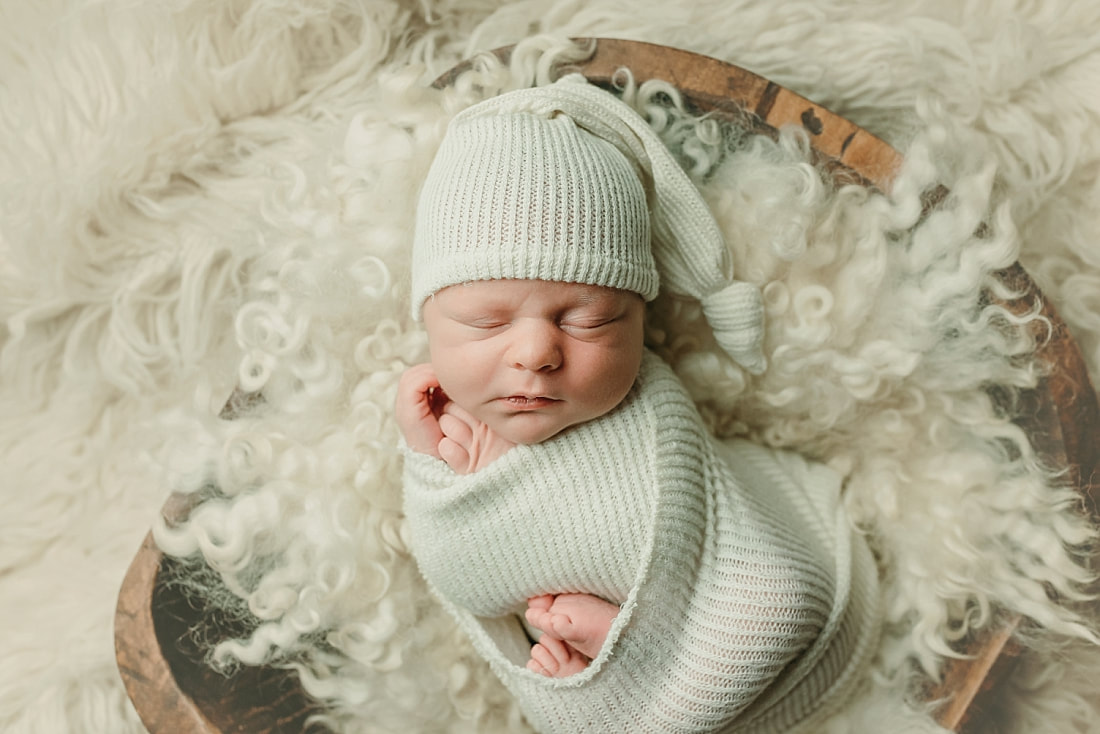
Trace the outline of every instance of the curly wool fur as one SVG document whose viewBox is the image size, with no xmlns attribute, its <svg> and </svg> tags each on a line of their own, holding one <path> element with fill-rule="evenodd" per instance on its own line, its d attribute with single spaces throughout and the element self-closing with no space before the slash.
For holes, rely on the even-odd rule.
<svg viewBox="0 0 1100 734">
<path fill-rule="evenodd" d="M 217 485 L 226 496 L 204 503 L 189 526 L 157 535 L 168 553 L 200 552 L 225 585 L 219 605 L 237 604 L 257 633 L 217 648 L 218 660 L 250 664 L 274 658 L 298 667 L 310 692 L 331 703 L 329 721 L 341 731 L 521 731 L 514 707 L 426 594 L 402 540 L 391 393 L 402 368 L 426 357 L 423 338 L 404 317 L 405 250 L 416 187 L 449 116 L 485 93 L 548 79 L 552 60 L 581 54 L 559 40 L 572 34 L 629 37 L 695 50 L 739 63 L 831 107 L 900 147 L 908 160 L 889 198 L 827 186 L 806 160 L 805 138 L 728 139 L 659 104 L 661 85 L 626 86 L 624 94 L 652 117 L 701 183 L 734 249 L 739 273 L 764 285 L 769 307 L 769 373 L 754 381 L 713 351 L 694 304 L 660 300 L 650 312 L 649 336 L 690 386 L 716 430 L 801 449 L 849 473 L 848 503 L 881 554 L 892 607 L 878 668 L 863 697 L 832 720 L 828 731 L 936 731 L 924 713 L 901 703 L 914 679 L 910 660 L 934 671 L 953 640 L 1004 604 L 1070 636 L 1085 632 L 1047 599 L 1044 582 L 1069 595 L 1081 575 L 1063 551 L 1091 537 L 985 387 L 1031 385 L 1031 329 L 977 299 L 995 270 L 1019 258 L 1033 273 L 1082 343 L 1094 380 L 1100 373 L 1100 268 L 1094 246 L 1100 138 L 1096 135 L 1100 13 L 1089 7 L 1011 2 L 897 4 L 791 3 L 484 2 L 360 3 L 348 2 L 57 2 L 1 5 L 0 286 L 1 458 L 7 511 L 0 523 L 5 672 L 0 673 L 0 729 L 16 732 L 140 730 L 112 670 L 109 620 L 118 580 L 167 490 Z M 1042 633 L 1006 720 L 1015 730 L 1085 731 L 1097 721 L 1089 689 L 1100 664 L 1090 642 L 1068 646 Z M 483 64 L 444 96 L 422 90 L 425 82 L 475 51 L 526 39 L 509 68 Z M 237 383 L 264 390 L 266 405 L 230 422 L 214 417 Z M 955 192 L 943 212 L 919 223 L 919 193 L 938 182 Z M 990 233 L 970 236 L 983 218 Z"/>
<path fill-rule="evenodd" d="M 936 182 L 932 143 L 915 142 L 891 200 L 851 189 L 834 192 L 807 162 L 808 146 L 798 133 L 785 133 L 777 143 L 737 136 L 730 155 L 683 124 L 666 124 L 665 131 L 686 154 L 713 197 L 742 196 L 737 206 L 716 204 L 743 265 L 738 271 L 768 283 L 772 370 L 751 388 L 742 374 L 739 405 L 713 419 L 737 419 L 750 434 L 772 444 L 794 446 L 851 469 L 849 496 L 891 563 L 894 589 L 890 621 L 909 632 L 899 643 L 930 670 L 970 626 L 989 622 L 985 611 L 994 601 L 1030 614 L 1063 633 L 1090 634 L 1071 616 L 1045 604 L 1045 589 L 1033 577 L 1053 583 L 1067 596 L 1087 577 L 1060 550 L 1090 538 L 1086 529 L 1066 517 L 1065 498 L 1048 485 L 1021 436 L 999 416 L 980 387 L 991 382 L 1021 386 L 1034 383 L 1034 367 L 1015 359 L 1032 347 L 1021 320 L 977 303 L 993 272 L 1014 262 L 1017 244 L 1009 221 L 995 215 L 984 238 L 972 236 L 988 210 L 992 178 L 988 167 L 947 182 L 955 194 L 943 209 L 919 223 L 919 195 Z M 238 311 L 238 340 L 246 350 L 239 378 L 248 389 L 263 389 L 271 407 L 257 418 L 270 437 L 242 447 L 240 434 L 225 442 L 236 453 L 217 462 L 219 487 L 233 495 L 240 485 L 226 469 L 251 456 L 245 494 L 229 502 L 207 502 L 185 528 L 157 535 L 165 551 L 181 555 L 200 550 L 262 622 L 253 636 L 217 646 L 214 657 L 252 664 L 288 657 L 319 678 L 319 691 L 340 683 L 333 702 L 345 716 L 378 720 L 382 681 L 391 682 L 395 646 L 408 637 L 391 605 L 400 597 L 395 586 L 372 592 L 381 575 L 399 567 L 415 590 L 415 574 L 400 542 L 393 427 L 387 411 L 400 370 L 424 356 L 414 328 L 400 317 L 401 301 L 384 288 L 405 289 L 371 248 L 367 269 L 359 251 L 326 250 L 323 238 L 318 249 L 278 262 L 278 271 L 260 281 L 265 296 Z M 705 332 L 695 318 L 664 326 L 669 333 L 697 335 L 699 346 L 667 350 L 670 361 L 738 370 L 706 347 Z M 542 46 L 521 47 L 511 70 L 484 62 L 469 90 L 493 90 L 521 82 L 526 54 L 540 58 Z M 407 351 L 369 366 L 360 377 L 328 357 L 380 348 L 382 330 Z M 1006 518 L 973 528 L 963 514 L 943 516 L 945 507 L 982 508 L 996 490 Z M 431 142 L 394 146 L 412 167 L 430 160 Z M 904 539 L 926 537 L 931 525 L 958 542 L 930 551 L 924 541 L 906 549 Z M 315 661 L 314 635 L 335 629 L 327 641 L 345 655 Z M 358 525 L 355 513 L 386 508 L 391 529 Z M 668 86 L 628 87 L 626 96 L 644 108 Z M 346 397 L 352 405 L 342 432 L 323 400 Z M 354 471 L 354 486 L 370 491 L 358 507 L 340 497 Z M 775 227 L 780 216 L 787 231 L 777 239 L 752 230 Z M 276 551 L 279 565 L 263 574 L 254 569 Z M 1007 461 L 1003 441 L 1016 441 L 1020 461 Z M 353 340 L 375 328 L 367 339 L 335 350 L 340 335 Z M 403 660 L 430 655 L 405 642 Z M 422 716 L 429 691 L 408 701 Z M 297 414 L 293 433 L 286 430 L 286 412 Z M 1013 479 L 1019 488 L 1008 501 L 1004 489 Z M 401 254 L 390 254 L 392 270 L 401 270 Z M 695 375 L 695 384 L 715 384 L 708 376 Z M 749 244 L 774 241 L 773 252 Z M 352 670 L 349 661 L 367 662 L 366 670 Z M 922 406 L 907 415 L 898 403 Z M 959 503 L 960 486 L 974 500 Z"/>
</svg>

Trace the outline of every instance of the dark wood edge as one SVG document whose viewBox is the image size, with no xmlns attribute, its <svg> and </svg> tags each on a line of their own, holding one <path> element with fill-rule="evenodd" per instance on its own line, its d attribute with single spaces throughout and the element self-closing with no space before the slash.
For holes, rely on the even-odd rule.
<svg viewBox="0 0 1100 734">
<path fill-rule="evenodd" d="M 306 731 L 325 732 L 327 727 L 309 719 L 320 711 L 320 705 L 305 694 L 295 671 L 271 666 L 245 666 L 227 678 L 188 653 L 185 641 L 197 614 L 187 600 L 166 587 L 162 575 L 172 559 L 164 557 L 149 532 L 128 571 L 119 594 L 115 618 L 116 661 L 125 689 L 147 730 L 161 734 L 298 734 Z M 182 521 L 200 499 L 197 495 L 171 494 L 161 512 L 169 524 Z M 232 415 L 239 406 L 240 396 L 233 394 L 222 413 Z"/>
<path fill-rule="evenodd" d="M 977 638 L 981 642 L 972 653 L 973 657 L 960 664 L 947 666 L 940 683 L 925 693 L 930 701 L 944 701 L 936 711 L 935 720 L 939 725 L 952 731 L 964 731 L 965 725 L 975 720 L 974 714 L 982 699 L 1010 672 L 1019 653 L 1019 648 L 1013 639 L 1021 621 L 1017 615 Z M 1012 666 L 1006 665 L 1011 660 Z"/>
<path fill-rule="evenodd" d="M 1055 308 L 1042 294 L 1018 262 L 1000 273 L 1001 280 L 1023 296 L 1003 305 L 1016 314 L 1028 313 L 1038 301 L 1051 329 L 1049 333 L 1040 332 L 1044 325 L 1036 324 L 1036 337 L 1042 339 L 1037 352 L 1038 361 L 1048 370 L 1036 388 L 1021 395 L 1016 422 L 1025 430 L 1034 449 L 1048 466 L 1067 469 L 1065 481 L 1077 490 L 1081 498 L 1082 510 L 1096 522 L 1100 481 L 1100 406 L 1081 351 Z M 998 626 L 986 629 L 967 640 L 963 649 L 968 659 L 951 661 L 946 667 L 941 680 L 925 692 L 926 700 L 943 702 L 934 717 L 940 725 L 953 731 L 966 732 L 978 726 L 984 711 L 996 705 L 994 691 L 997 685 L 1010 676 L 1023 652 L 1013 638 L 1016 632 L 1029 623 L 1017 615 L 1006 619 Z"/>
<path fill-rule="evenodd" d="M 162 556 L 149 532 L 125 575 L 117 603 L 114 622 L 116 662 L 128 696 L 134 704 L 144 726 L 151 732 L 170 732 L 174 734 L 222 734 L 206 717 L 193 700 L 180 689 L 166 656 L 157 643 L 155 649 L 148 649 L 157 639 L 152 600 Z"/>
<path fill-rule="evenodd" d="M 793 125 L 805 129 L 817 151 L 851 169 L 879 188 L 886 189 L 902 163 L 902 156 L 885 142 L 846 119 L 794 92 L 739 66 L 692 52 L 647 43 L 610 39 L 578 39 L 596 42 L 596 52 L 583 68 L 586 77 L 596 83 L 610 85 L 617 70 L 624 66 L 623 58 L 631 58 L 629 68 L 638 82 L 660 78 L 675 85 L 695 107 L 704 111 L 723 111 L 728 115 L 748 112 L 773 129 Z"/>
<path fill-rule="evenodd" d="M 1022 266 L 1017 264 L 1002 272 L 1002 279 L 1015 290 L 1025 293 L 1023 297 L 1007 304 L 1014 313 L 1029 312 L 1038 298 L 1042 314 L 1049 322 L 1050 332 L 1038 331 L 1037 336 L 1044 339 L 1038 350 L 1038 357 L 1048 371 L 1040 385 L 1027 396 L 1031 402 L 1022 407 L 1019 421 L 1032 438 L 1035 449 L 1055 467 L 1065 467 L 1068 471 L 1066 481 L 1080 490 L 1084 510 L 1095 520 L 1100 520 L 1100 401 L 1089 376 L 1087 365 L 1076 341 L 1050 301 L 1045 300 Z"/>
<path fill-rule="evenodd" d="M 193 699 L 183 691 L 169 662 L 173 654 L 161 648 L 153 611 L 158 579 L 164 558 L 150 532 L 146 535 L 123 580 L 117 600 L 114 618 L 114 639 L 116 662 L 126 691 L 145 727 L 150 731 L 177 734 L 222 734 L 205 715 Z M 162 507 L 161 514 L 171 522 L 181 521 L 189 513 L 196 498 L 172 493 Z M 258 397 L 235 390 L 227 400 L 220 414 L 222 418 L 231 419 L 254 403 Z"/>
<path fill-rule="evenodd" d="M 575 38 L 576 42 L 595 47 L 591 58 L 572 66 L 592 82 L 609 87 L 620 68 L 628 67 L 638 83 L 654 79 L 665 80 L 675 85 L 694 108 L 703 112 L 718 111 L 728 116 L 749 114 L 765 126 L 776 129 L 789 125 L 801 126 L 809 135 L 815 150 L 855 172 L 864 180 L 883 190 L 887 189 L 903 160 L 902 156 L 884 141 L 830 110 L 739 66 L 697 53 L 651 43 L 609 38 Z M 473 64 L 468 60 L 442 75 L 432 84 L 438 88 L 445 87 Z M 488 52 L 506 62 L 515 46 L 505 46 Z"/>
</svg>

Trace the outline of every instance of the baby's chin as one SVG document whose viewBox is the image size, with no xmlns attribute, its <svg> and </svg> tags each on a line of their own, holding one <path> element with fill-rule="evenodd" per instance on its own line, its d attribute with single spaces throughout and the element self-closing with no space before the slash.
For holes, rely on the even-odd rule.
<svg viewBox="0 0 1100 734">
<path fill-rule="evenodd" d="M 551 419 L 547 417 L 533 414 L 521 414 L 507 417 L 488 422 L 491 429 L 499 436 L 516 444 L 536 444 L 546 441 L 582 421 L 566 421 Z"/>
</svg>

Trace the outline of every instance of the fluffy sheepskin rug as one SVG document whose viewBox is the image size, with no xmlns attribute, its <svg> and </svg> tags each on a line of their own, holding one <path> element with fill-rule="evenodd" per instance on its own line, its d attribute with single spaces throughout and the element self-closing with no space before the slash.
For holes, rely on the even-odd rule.
<svg viewBox="0 0 1100 734">
<path fill-rule="evenodd" d="M 212 647 L 214 665 L 294 665 L 338 732 L 526 732 L 507 696 L 428 595 L 405 548 L 392 398 L 399 372 L 425 357 L 424 338 L 407 316 L 406 257 L 417 186 L 450 115 L 488 93 L 545 81 L 556 60 L 576 57 L 570 35 L 638 39 L 697 51 L 746 67 L 843 114 L 901 149 L 908 161 L 889 197 L 828 185 L 809 162 L 804 137 L 790 130 L 774 142 L 690 120 L 660 84 L 623 84 L 622 95 L 649 116 L 703 188 L 727 235 L 742 277 L 760 283 L 767 299 L 769 372 L 753 379 L 716 354 L 692 304 L 659 300 L 650 311 L 649 338 L 688 384 L 715 430 L 805 452 L 846 472 L 848 507 L 877 550 L 883 573 L 887 632 L 861 695 L 829 722 L 828 732 L 939 732 L 912 694 L 967 630 L 991 624 L 999 608 L 1035 619 L 1034 654 L 1014 682 L 1010 732 L 1100 731 L 1100 654 L 1089 626 L 1049 600 L 1049 588 L 1070 599 L 1087 579 L 1066 550 L 1092 542 L 1067 493 L 988 397 L 1033 384 L 1035 317 L 1011 318 L 982 299 L 998 270 L 1020 259 L 1060 311 L 1083 349 L 1095 382 L 1100 367 L 1100 5 L 1066 0 L 700 2 L 427 0 L 155 0 L 4 0 L 0 9 L 0 531 L 0 727 L 4 732 L 141 732 L 113 664 L 111 613 L 124 570 L 169 492 L 218 488 L 184 527 L 157 531 L 165 551 L 196 560 L 185 582 L 252 626 L 253 634 Z M 466 56 L 512 42 L 521 44 L 510 67 L 483 63 L 445 95 L 426 90 L 428 82 Z M 264 402 L 231 422 L 215 417 L 234 386 L 263 391 Z M 954 191 L 939 213 L 921 220 L 919 195 L 940 183 Z"/>
</svg>

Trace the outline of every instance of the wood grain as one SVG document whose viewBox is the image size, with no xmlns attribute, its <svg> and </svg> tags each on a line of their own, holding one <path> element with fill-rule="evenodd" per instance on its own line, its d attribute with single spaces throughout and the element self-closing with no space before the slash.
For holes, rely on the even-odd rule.
<svg viewBox="0 0 1100 734">
<path fill-rule="evenodd" d="M 115 642 L 116 660 L 126 691 L 148 731 L 178 734 L 212 734 L 217 731 L 192 699 L 179 688 L 173 670 L 159 645 L 156 630 L 160 608 L 154 607 L 153 596 L 162 556 L 149 533 L 133 560 L 126 575 L 118 598 L 115 617 Z"/>
</svg>

